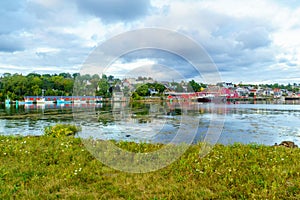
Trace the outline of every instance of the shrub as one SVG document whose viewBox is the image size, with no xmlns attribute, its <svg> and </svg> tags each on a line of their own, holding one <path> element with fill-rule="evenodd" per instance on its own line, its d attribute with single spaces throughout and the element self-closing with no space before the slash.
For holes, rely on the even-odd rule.
<svg viewBox="0 0 300 200">
<path fill-rule="evenodd" d="M 80 131 L 80 128 L 74 125 L 70 124 L 57 124 L 53 126 L 49 126 L 45 128 L 44 133 L 45 135 L 55 137 L 73 136 L 78 132 Z"/>
<path fill-rule="evenodd" d="M 133 92 L 131 98 L 134 100 L 141 100 L 142 98 L 137 92 Z"/>
</svg>

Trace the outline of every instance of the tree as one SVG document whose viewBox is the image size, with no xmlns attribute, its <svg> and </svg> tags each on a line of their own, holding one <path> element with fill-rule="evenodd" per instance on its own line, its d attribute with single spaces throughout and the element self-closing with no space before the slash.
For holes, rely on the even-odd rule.
<svg viewBox="0 0 300 200">
<path fill-rule="evenodd" d="M 113 81 L 114 80 L 114 76 L 110 75 L 109 74 L 108 79 L 109 81 Z"/>
<path fill-rule="evenodd" d="M 189 80 L 188 87 L 188 91 L 191 92 L 199 92 L 201 87 L 202 86 L 193 80 L 191 80 L 190 82 Z"/>
<path fill-rule="evenodd" d="M 61 76 L 65 78 L 72 78 L 71 74 L 69 73 L 60 73 L 59 76 Z"/>
<path fill-rule="evenodd" d="M 26 76 L 29 77 L 41 77 L 41 75 L 37 73 L 30 73 Z"/>
<path fill-rule="evenodd" d="M 147 84 L 142 84 L 144 85 L 141 85 L 137 87 L 135 92 L 140 96 L 149 96 L 150 95 L 149 88 Z"/>
<path fill-rule="evenodd" d="M 98 74 L 96 74 L 92 76 L 90 82 L 91 83 L 90 86 L 93 91 L 97 91 L 98 85 L 98 81 L 99 83 L 100 78 Z"/>
<path fill-rule="evenodd" d="M 11 77 L 11 74 L 9 73 L 5 73 L 4 72 L 3 77 L 8 78 L 6 77 Z"/>
<path fill-rule="evenodd" d="M 72 75 L 73 79 L 76 79 L 79 75 L 80 77 L 80 73 L 73 73 Z"/>
<path fill-rule="evenodd" d="M 156 82 L 154 83 L 147 83 L 147 85 L 149 89 L 153 89 L 159 93 L 160 94 L 162 94 L 166 88 L 164 85 Z"/>
<path fill-rule="evenodd" d="M 102 78 L 101 78 L 98 83 L 98 91 L 96 91 L 96 93 L 99 97 L 100 96 L 107 98 L 111 97 L 111 93 L 109 91 L 110 86 L 107 80 L 108 79 Z"/>
</svg>

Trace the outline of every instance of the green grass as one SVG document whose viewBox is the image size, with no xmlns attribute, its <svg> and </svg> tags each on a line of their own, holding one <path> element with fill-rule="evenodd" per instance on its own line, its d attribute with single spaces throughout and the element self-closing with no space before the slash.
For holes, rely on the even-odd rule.
<svg viewBox="0 0 300 200">
<path fill-rule="evenodd" d="M 97 199 L 300 199 L 300 149 L 294 149 L 256 145 L 255 144 L 247 145 L 236 144 L 228 146 L 216 145 L 204 159 L 197 157 L 202 144 L 191 146 L 185 154 L 178 160 L 165 168 L 154 172 L 141 174 L 131 174 L 112 169 L 102 164 L 87 151 L 80 139 L 72 137 L 61 137 L 57 138 L 45 136 L 39 137 L 16 137 L 0 136 L 0 199 Z M 120 142 L 117 146 L 137 152 L 151 151 L 161 148 L 162 145 L 146 144 L 138 144 L 127 142 Z"/>
<path fill-rule="evenodd" d="M 44 133 L 47 136 L 56 137 L 73 136 L 78 132 L 80 131 L 80 128 L 74 125 L 70 124 L 57 124 L 53 126 L 49 126 L 45 128 Z"/>
</svg>

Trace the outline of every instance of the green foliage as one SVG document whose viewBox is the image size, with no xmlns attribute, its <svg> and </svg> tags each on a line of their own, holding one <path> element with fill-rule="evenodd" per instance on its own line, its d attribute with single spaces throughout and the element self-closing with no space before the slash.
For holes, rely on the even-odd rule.
<svg viewBox="0 0 300 200">
<path fill-rule="evenodd" d="M 135 100 L 141 100 L 142 98 L 137 92 L 133 92 L 131 96 L 132 99 Z"/>
<path fill-rule="evenodd" d="M 143 97 L 151 95 L 150 94 L 150 90 L 156 91 L 157 93 L 157 95 L 162 95 L 166 88 L 165 87 L 165 86 L 159 83 L 156 82 L 154 83 L 141 84 L 137 86 L 135 91 L 138 95 Z"/>
<path fill-rule="evenodd" d="M 188 86 L 188 90 L 187 88 L 188 92 L 199 92 L 201 87 L 201 85 L 193 80 L 191 80 L 190 82 L 189 80 Z"/>
<path fill-rule="evenodd" d="M 137 87 L 135 92 L 140 96 L 149 96 L 150 95 L 149 88 L 147 84 L 143 84 Z"/>
<path fill-rule="evenodd" d="M 132 174 L 115 170 L 103 164 L 93 156 L 82 143 L 81 139 L 73 137 L 16 137 L 0 136 L 0 199 L 300 199 L 300 168 L 299 164 L 300 156 L 300 149 L 292 149 L 281 147 L 275 147 L 251 144 L 247 145 L 237 144 L 227 146 L 217 145 L 204 157 L 199 157 L 199 153 L 203 144 L 196 144 L 191 146 L 186 153 L 173 163 L 162 169 L 153 172 Z M 153 144 L 126 142 L 114 142 L 119 148 L 132 152 L 142 153 L 155 151 L 165 146 L 161 144 Z M 94 141 L 95 146 L 102 141 Z M 110 155 L 109 148 L 106 153 Z M 111 156 L 112 160 L 116 158 Z"/>
<path fill-rule="evenodd" d="M 80 131 L 80 127 L 79 129 L 77 126 L 69 124 L 57 124 L 53 126 L 49 126 L 45 128 L 44 133 L 46 136 L 59 137 L 69 136 L 73 136 L 78 132 Z"/>
<path fill-rule="evenodd" d="M 41 96 L 43 89 L 45 91 L 44 96 L 69 96 L 73 95 L 73 87 L 79 93 L 74 95 L 95 95 L 97 91 L 98 87 L 98 83 L 100 80 L 99 75 L 96 74 L 92 76 L 88 74 L 84 75 L 80 75 L 79 73 L 75 73 L 72 75 L 68 73 L 60 73 L 59 75 L 55 74 L 54 75 L 46 74 L 41 75 L 35 73 L 31 73 L 24 77 L 22 74 L 14 74 L 4 73 L 2 77 L 0 77 L 0 101 L 4 101 L 7 95 L 8 95 L 11 100 L 23 100 L 25 96 Z M 97 92 L 105 97 L 111 96 L 109 93 L 105 93 L 110 86 L 105 78 L 105 86 L 102 86 L 100 81 L 99 85 L 100 90 L 101 91 Z M 108 77 L 112 79 L 112 76 Z"/>
<path fill-rule="evenodd" d="M 157 91 L 160 95 L 165 91 L 166 87 L 162 84 L 156 82 L 154 83 L 149 83 L 147 84 L 149 88 L 155 89 L 155 91 Z"/>
<path fill-rule="evenodd" d="M 100 96 L 107 98 L 111 97 L 112 94 L 111 93 L 109 90 L 110 89 L 110 85 L 106 76 L 107 75 L 103 75 L 101 79 L 99 80 L 98 84 L 98 88 L 97 95 Z"/>
<path fill-rule="evenodd" d="M 24 96 L 38 96 L 42 95 L 42 90 L 44 90 L 46 95 L 64 96 L 68 96 L 72 94 L 74 83 L 74 79 L 70 74 L 66 73 L 62 73 L 59 75 L 50 75 L 48 74 L 42 75 L 34 73 L 31 73 L 26 76 L 19 74 L 15 74 L 11 75 L 6 73 L 0 79 L 0 101 L 4 101 L 7 94 L 11 100 L 23 100 Z"/>
</svg>

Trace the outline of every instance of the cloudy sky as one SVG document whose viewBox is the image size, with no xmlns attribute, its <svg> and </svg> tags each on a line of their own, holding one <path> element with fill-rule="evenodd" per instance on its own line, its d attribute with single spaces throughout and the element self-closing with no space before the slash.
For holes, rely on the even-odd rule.
<svg viewBox="0 0 300 200">
<path fill-rule="evenodd" d="M 44 73 L 79 72 L 88 56 L 102 43 L 121 33 L 142 28 L 161 28 L 176 31 L 194 40 L 202 46 L 217 66 L 223 81 L 250 83 L 300 83 L 300 1 L 294 0 L 255 0 L 247 1 L 225 0 L 169 0 L 80 0 L 2 0 L 0 4 L 0 74 L 7 72 L 26 74 L 32 72 Z M 136 66 L 176 66 L 179 72 L 184 71 L 185 77 L 197 79 L 194 68 L 185 66 L 181 58 L 163 53 L 158 57 L 156 53 L 143 52 L 139 54 L 131 53 L 128 57 L 124 56 L 112 64 L 112 69 Z"/>
</svg>

